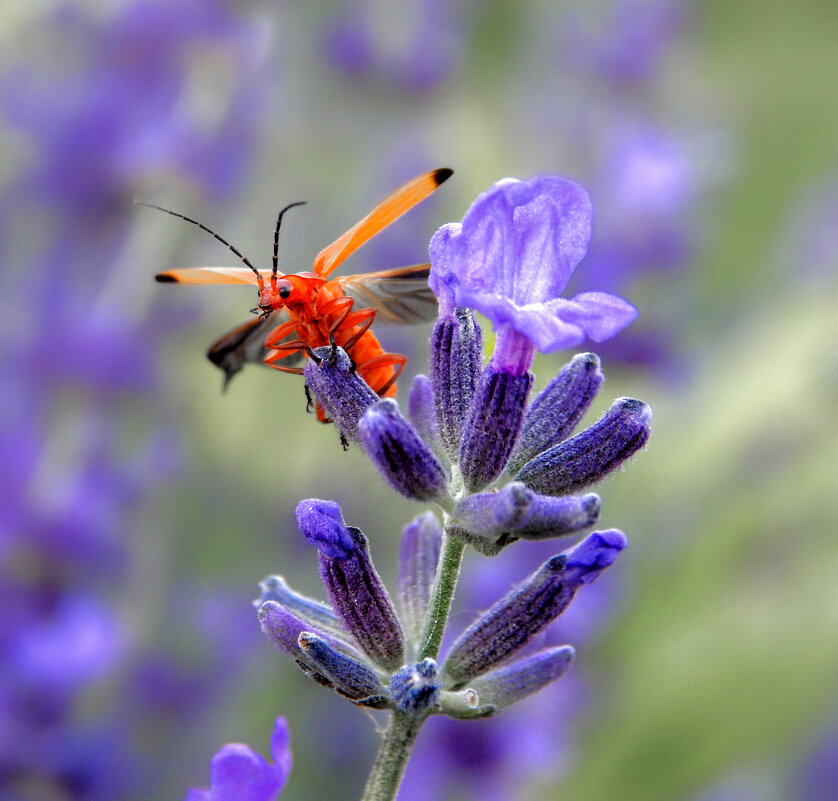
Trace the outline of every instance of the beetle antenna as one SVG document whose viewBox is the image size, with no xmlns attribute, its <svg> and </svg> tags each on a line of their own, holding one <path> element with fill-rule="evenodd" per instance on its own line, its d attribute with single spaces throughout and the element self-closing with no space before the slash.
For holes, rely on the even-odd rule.
<svg viewBox="0 0 838 801">
<path fill-rule="evenodd" d="M 260 280 L 260 287 L 261 285 L 262 276 L 249 260 L 234 246 L 214 231 L 196 220 L 177 212 L 170 210 L 158 205 L 140 200 L 135 200 L 135 204 L 145 206 L 159 210 L 184 220 L 197 226 L 201 229 L 209 233 L 228 248 L 242 260 L 244 264 L 250 268 L 257 276 Z"/>
<path fill-rule="evenodd" d="M 272 264 L 272 278 L 277 277 L 278 263 L 278 239 L 280 227 L 283 215 L 290 209 L 296 206 L 305 205 L 305 201 L 291 203 L 281 210 L 278 215 L 274 236 Z"/>
</svg>

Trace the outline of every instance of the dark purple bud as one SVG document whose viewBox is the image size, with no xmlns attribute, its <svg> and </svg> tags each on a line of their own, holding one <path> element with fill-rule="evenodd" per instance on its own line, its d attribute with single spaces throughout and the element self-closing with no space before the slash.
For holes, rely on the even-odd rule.
<svg viewBox="0 0 838 801">
<path fill-rule="evenodd" d="M 447 493 L 447 481 L 445 471 L 428 444 L 424 442 L 411 424 L 401 414 L 395 401 L 389 398 L 379 400 L 365 412 L 358 426 L 358 435 L 373 463 L 387 481 L 397 492 L 413 500 L 426 501 L 438 499 Z"/>
<path fill-rule="evenodd" d="M 552 497 L 540 495 L 522 483 L 515 481 L 498 490 L 472 495 L 457 504 L 452 514 L 454 525 L 467 529 L 474 534 L 490 539 L 505 533 L 517 538 L 544 539 L 570 534 L 595 524 L 600 508 L 600 499 L 595 495 Z"/>
<path fill-rule="evenodd" d="M 478 491 L 492 482 L 504 470 L 520 431 L 527 399 L 533 378 L 531 373 L 516 374 L 495 370 L 490 364 L 483 373 L 471 407 L 470 415 L 464 427 L 459 454 L 459 463 L 465 485 L 472 492 Z"/>
<path fill-rule="evenodd" d="M 401 626 L 391 600 L 370 558 L 367 539 L 359 529 L 350 526 L 348 530 L 355 546 L 343 556 L 331 556 L 328 549 L 320 549 L 319 562 L 321 578 L 326 588 L 333 608 L 348 632 L 353 636 L 364 653 L 377 664 L 392 671 L 404 663 L 404 637 Z"/>
<path fill-rule="evenodd" d="M 550 559 L 537 571 L 515 588 L 471 625 L 458 639 L 453 646 L 443 668 L 446 686 L 454 687 L 481 675 L 499 664 L 523 647 L 566 609 L 581 586 L 594 580 L 604 568 L 612 564 L 626 544 L 625 536 L 616 529 L 592 534 L 572 549 Z"/>
<path fill-rule="evenodd" d="M 478 709 L 485 713 L 490 708 L 500 710 L 535 693 L 567 673 L 573 662 L 575 651 L 571 646 L 566 645 L 541 650 L 531 655 L 499 667 L 477 678 L 468 685 L 478 696 Z"/>
<path fill-rule="evenodd" d="M 311 632 L 329 641 L 333 647 L 350 656 L 360 656 L 350 644 L 326 632 L 313 627 L 276 601 L 269 600 L 262 604 L 258 611 L 258 616 L 262 630 L 267 637 L 281 650 L 288 656 L 296 660 L 301 660 L 303 656 L 298 644 L 299 635 L 303 632 Z"/>
<path fill-rule="evenodd" d="M 533 401 L 526 414 L 521 434 L 510 460 L 509 470 L 513 472 L 535 456 L 567 438 L 589 407 L 604 381 L 598 357 L 591 353 L 584 353 L 574 357 Z"/>
<path fill-rule="evenodd" d="M 308 630 L 321 630 L 335 635 L 339 637 L 347 637 L 339 620 L 331 608 L 327 605 L 303 595 L 291 589 L 281 576 L 269 576 L 259 584 L 261 592 L 260 598 L 253 602 L 258 611 L 266 601 L 275 601 L 281 604 L 310 627 Z"/>
<path fill-rule="evenodd" d="M 459 451 L 461 434 L 478 382 L 482 366 L 482 333 L 472 311 L 460 306 L 451 313 L 440 317 L 434 327 L 431 338 L 430 377 L 433 388 L 433 398 L 439 434 L 445 449 L 452 461 L 456 460 Z"/>
<path fill-rule="evenodd" d="M 317 399 L 334 421 L 342 436 L 347 440 L 358 441 L 357 432 L 358 422 L 365 411 L 378 399 L 377 395 L 361 377 L 357 374 L 354 363 L 341 347 L 323 346 L 313 350 L 310 358 L 305 361 L 304 373 L 307 387 L 313 392 Z"/>
<path fill-rule="evenodd" d="M 646 444 L 650 434 L 651 408 L 643 402 L 628 398 L 621 398 L 616 401 L 605 415 L 596 423 L 573 437 L 545 451 L 524 465 L 515 478 L 541 493 L 548 495 L 561 495 L 574 492 L 598 481 L 614 470 Z"/>
<path fill-rule="evenodd" d="M 442 529 L 435 515 L 431 512 L 425 512 L 417 517 L 405 527 L 401 543 L 399 578 L 399 596 L 401 615 L 408 637 L 413 642 L 418 641 L 423 629 L 429 601 L 439 559 L 442 539 Z"/>
<path fill-rule="evenodd" d="M 344 558 L 356 548 L 355 541 L 343 519 L 340 507 L 334 500 L 307 499 L 300 502 L 296 509 L 296 516 L 299 528 L 309 542 L 317 546 L 321 552 L 333 558 Z"/>
<path fill-rule="evenodd" d="M 536 494 L 530 508 L 530 514 L 525 523 L 514 531 L 515 536 L 522 539 L 535 540 L 549 539 L 576 533 L 595 524 L 599 516 L 601 502 L 598 495 L 590 493 L 579 496 L 567 496 L 553 497 Z"/>
<path fill-rule="evenodd" d="M 311 632 L 301 632 L 298 639 L 298 645 L 303 654 L 304 661 L 321 675 L 326 677 L 336 691 L 354 701 L 367 701 L 367 705 L 386 706 L 386 691 L 375 671 L 361 662 L 337 651 L 325 640 Z"/>
<path fill-rule="evenodd" d="M 441 688 L 437 673 L 437 664 L 432 658 L 426 658 L 420 663 L 404 666 L 393 674 L 390 683 L 390 691 L 398 708 L 403 711 L 416 713 L 428 710 L 436 704 L 439 698 Z"/>
<path fill-rule="evenodd" d="M 436 453 L 443 454 L 444 450 L 440 438 L 434 409 L 433 388 L 431 381 L 427 376 L 419 374 L 414 377 L 409 393 L 407 405 L 407 415 L 420 437 L 432 447 Z"/>
<path fill-rule="evenodd" d="M 467 529 L 475 534 L 488 538 L 496 537 L 501 534 L 518 528 L 523 525 L 530 516 L 532 504 L 537 494 L 520 482 L 512 482 L 501 489 L 468 496 L 457 504 L 452 514 L 453 525 Z"/>
</svg>

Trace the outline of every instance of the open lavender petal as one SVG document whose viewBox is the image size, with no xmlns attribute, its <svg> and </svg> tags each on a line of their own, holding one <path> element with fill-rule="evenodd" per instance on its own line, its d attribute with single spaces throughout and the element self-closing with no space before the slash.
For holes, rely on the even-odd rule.
<svg viewBox="0 0 838 801">
<path fill-rule="evenodd" d="M 380 666 L 392 670 L 401 665 L 404 658 L 404 637 L 399 620 L 390 598 L 370 558 L 367 540 L 360 530 L 353 527 L 333 528 L 334 516 L 330 507 L 321 507 L 324 502 L 311 499 L 300 503 L 297 508 L 298 523 L 306 538 L 318 547 L 321 578 L 327 590 L 333 609 L 367 656 Z"/>
<path fill-rule="evenodd" d="M 646 444 L 650 434 L 651 409 L 646 403 L 630 398 L 621 398 L 616 401 L 609 410 L 598 422 L 571 438 L 543 452 L 523 466 L 515 478 L 541 493 L 551 495 L 560 495 L 577 491 L 598 481 L 618 467 Z"/>
<path fill-rule="evenodd" d="M 604 380 L 598 357 L 591 353 L 584 353 L 574 357 L 536 397 L 531 404 L 525 417 L 521 434 L 510 460 L 508 470 L 513 473 L 535 456 L 567 438 L 571 433 L 594 399 Z"/>
<path fill-rule="evenodd" d="M 520 649 L 566 609 L 581 586 L 594 580 L 604 568 L 612 564 L 626 544 L 625 536 L 620 531 L 610 530 L 605 532 L 593 533 L 575 547 L 549 560 L 529 578 L 515 588 L 470 626 L 453 645 L 443 666 L 443 675 L 448 686 L 455 687 L 484 673 L 502 662 Z"/>
<path fill-rule="evenodd" d="M 399 578 L 399 604 L 402 620 L 408 637 L 413 643 L 418 640 L 422 631 L 439 559 L 442 539 L 442 530 L 436 516 L 430 512 L 425 512 L 417 517 L 405 527 L 401 543 Z"/>
<path fill-rule="evenodd" d="M 447 479 L 444 469 L 430 447 L 419 435 L 411 424 L 401 414 L 395 401 L 387 398 L 378 401 L 365 412 L 358 425 L 358 435 L 373 463 L 391 487 L 404 496 L 413 500 L 425 501 L 438 499 L 447 494 Z"/>
</svg>

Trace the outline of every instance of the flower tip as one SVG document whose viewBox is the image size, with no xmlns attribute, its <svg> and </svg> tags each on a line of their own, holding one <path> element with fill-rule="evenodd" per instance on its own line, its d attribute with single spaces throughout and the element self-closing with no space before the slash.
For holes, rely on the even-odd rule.
<svg viewBox="0 0 838 801">
<path fill-rule="evenodd" d="M 560 646 L 555 652 L 554 657 L 558 669 L 562 674 L 568 670 L 575 660 L 576 651 L 571 645 Z"/>
<path fill-rule="evenodd" d="M 601 361 L 595 353 L 590 352 L 586 352 L 575 355 L 571 361 L 571 364 L 582 366 L 588 372 L 593 372 L 593 371 L 601 368 Z"/>
<path fill-rule="evenodd" d="M 596 493 L 589 493 L 581 497 L 581 508 L 588 516 L 592 521 L 598 518 L 601 507 L 601 499 Z"/>
<path fill-rule="evenodd" d="M 355 539 L 343 519 L 339 504 L 333 501 L 317 499 L 307 499 L 300 502 L 295 510 L 298 526 L 308 541 L 316 546 L 324 555 L 334 558 L 343 559 L 356 548 Z"/>
<path fill-rule="evenodd" d="M 618 411 L 634 420 L 641 425 L 645 426 L 650 424 L 652 419 L 652 410 L 650 406 L 644 402 L 633 398 L 624 397 L 616 400 L 612 406 L 613 410 Z"/>
<path fill-rule="evenodd" d="M 628 545 L 627 537 L 620 531 L 615 529 L 598 532 L 594 532 L 578 544 L 566 554 L 568 570 L 574 569 L 579 571 L 579 580 L 585 583 L 590 583 L 595 580 L 602 571 L 614 563 L 622 550 Z"/>
<path fill-rule="evenodd" d="M 544 569 L 551 572 L 561 572 L 565 570 L 568 563 L 568 558 L 567 554 L 563 553 L 552 557 L 544 564 Z"/>
</svg>

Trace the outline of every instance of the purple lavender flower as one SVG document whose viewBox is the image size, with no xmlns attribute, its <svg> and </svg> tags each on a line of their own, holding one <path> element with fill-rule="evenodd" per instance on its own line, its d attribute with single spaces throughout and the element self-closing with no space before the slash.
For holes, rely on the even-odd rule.
<svg viewBox="0 0 838 801">
<path fill-rule="evenodd" d="M 283 716 L 276 720 L 271 740 L 270 748 L 273 765 L 245 744 L 231 743 L 223 746 L 212 759 L 210 765 L 211 782 L 209 789 L 190 789 L 184 801 L 274 801 L 280 794 L 288 778 L 292 763 L 287 722 Z"/>
<path fill-rule="evenodd" d="M 636 310 L 623 299 L 601 292 L 583 293 L 569 300 L 560 297 L 578 263 L 585 255 L 591 231 L 591 202 L 580 185 L 559 176 L 540 176 L 525 182 L 513 179 L 499 181 L 476 200 L 460 223 L 449 223 L 438 230 L 429 244 L 432 264 L 430 284 L 439 298 L 443 316 L 453 307 L 466 306 L 489 316 L 498 332 L 494 353 L 479 381 L 461 437 L 458 458 L 465 486 L 473 492 L 490 484 L 503 471 L 518 437 L 532 380 L 528 372 L 537 348 L 545 353 L 578 344 L 587 336 L 598 342 L 611 337 L 636 317 Z"/>
<path fill-rule="evenodd" d="M 469 307 L 488 316 L 501 336 L 508 337 L 507 349 L 495 354 L 497 366 L 519 374 L 532 363 L 522 339 L 546 353 L 580 344 L 586 336 L 597 342 L 610 338 L 637 316 L 635 308 L 622 299 L 602 292 L 583 293 L 569 300 L 560 297 L 574 270 L 585 255 L 591 232 L 591 204 L 587 193 L 576 183 L 558 176 L 540 176 L 525 182 L 509 178 L 499 181 L 477 198 L 460 223 L 449 223 L 438 230 L 431 241 L 431 287 L 443 303 Z"/>
</svg>

